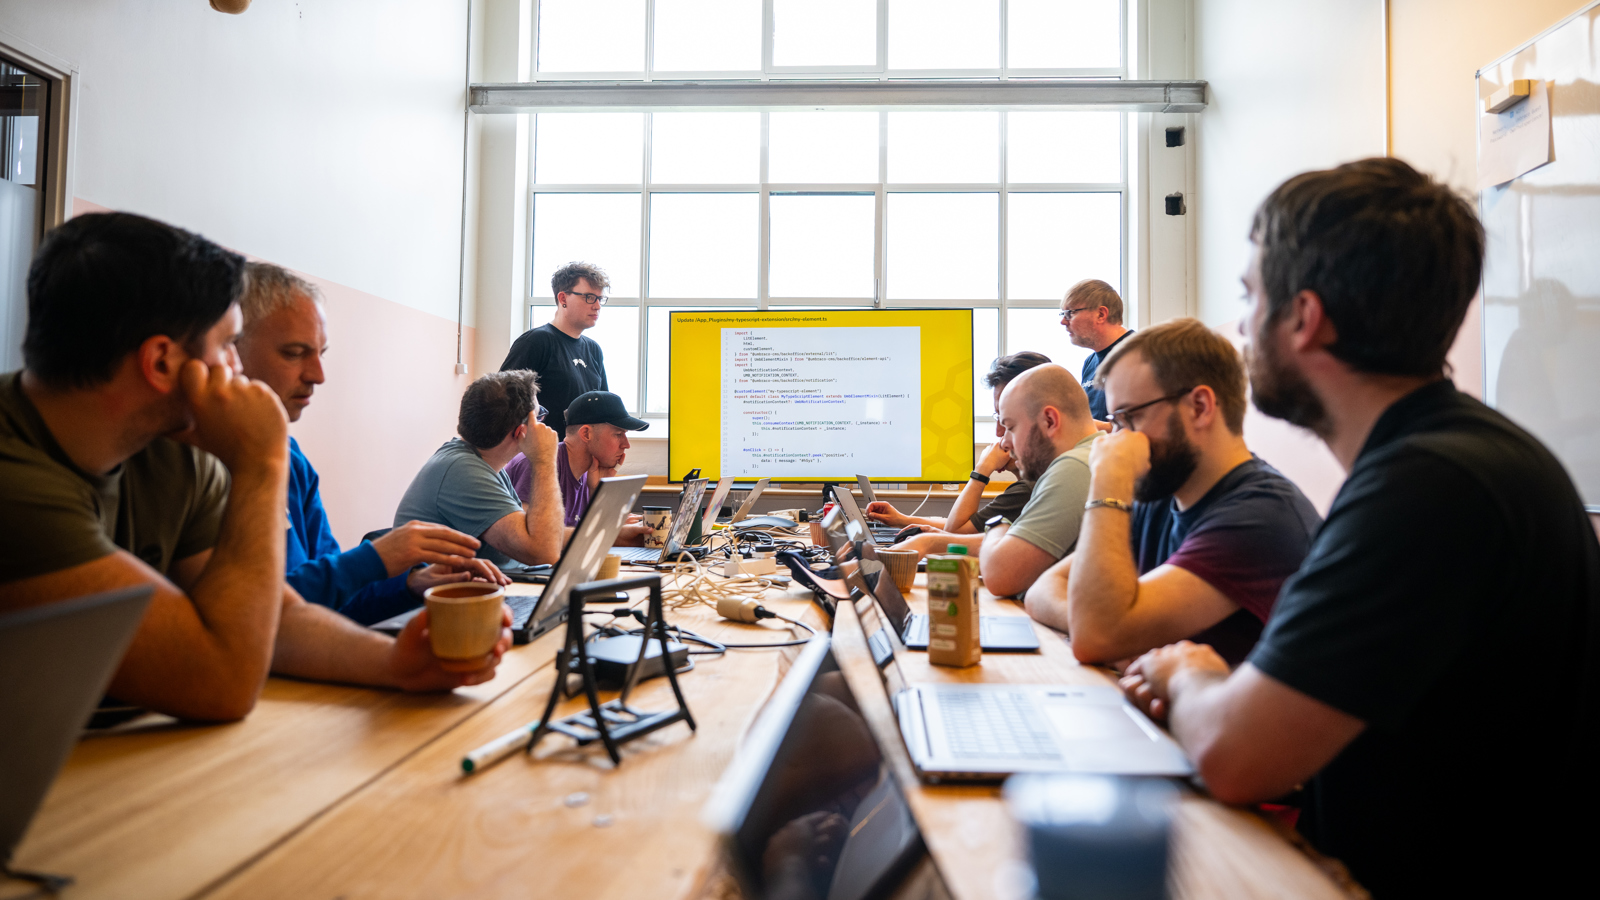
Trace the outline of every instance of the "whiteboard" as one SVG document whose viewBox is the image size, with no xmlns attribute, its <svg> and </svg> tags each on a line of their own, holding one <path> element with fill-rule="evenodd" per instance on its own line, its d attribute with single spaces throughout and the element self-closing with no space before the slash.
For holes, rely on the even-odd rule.
<svg viewBox="0 0 1600 900">
<path fill-rule="evenodd" d="M 1480 191 L 1479 210 L 1488 238 L 1482 289 L 1485 401 L 1540 438 L 1565 464 L 1590 512 L 1600 512 L 1600 1 L 1577 12 L 1531 42 L 1478 72 L 1478 115 L 1484 115 L 1481 100 L 1513 79 L 1543 79 L 1549 84 L 1554 148 L 1554 161 L 1504 185 Z"/>
</svg>

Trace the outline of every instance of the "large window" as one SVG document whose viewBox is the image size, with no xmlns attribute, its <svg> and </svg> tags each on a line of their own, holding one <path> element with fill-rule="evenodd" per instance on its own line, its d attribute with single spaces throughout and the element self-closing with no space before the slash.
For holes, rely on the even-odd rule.
<svg viewBox="0 0 1600 900">
<path fill-rule="evenodd" d="M 530 326 L 550 319 L 550 273 L 571 260 L 597 263 L 612 277 L 611 300 L 593 333 L 605 351 L 611 385 L 638 413 L 655 418 L 667 414 L 668 309 L 896 306 L 974 308 L 975 413 L 986 422 L 992 406 L 981 381 L 987 361 L 1002 353 L 1037 349 L 1076 371 L 1087 352 L 1071 346 L 1055 312 L 1063 292 L 1079 279 L 1100 278 L 1122 290 L 1127 267 L 1127 124 L 1125 113 L 891 109 L 876 111 L 791 111 L 542 113 L 532 116 Z M 1123 76 L 1123 6 L 1115 0 L 845 0 L 540 0 L 536 66 L 540 80 L 730 78 Z"/>
</svg>

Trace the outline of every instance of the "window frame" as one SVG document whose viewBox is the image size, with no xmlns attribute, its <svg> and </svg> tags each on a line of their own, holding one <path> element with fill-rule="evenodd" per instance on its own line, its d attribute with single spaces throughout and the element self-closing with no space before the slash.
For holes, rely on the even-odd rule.
<svg viewBox="0 0 1600 900">
<path fill-rule="evenodd" d="M 999 0 L 999 68 L 895 69 L 888 67 L 889 0 L 876 0 L 876 61 L 870 65 L 840 66 L 777 66 L 773 64 L 774 26 L 774 0 L 762 0 L 761 49 L 762 68 L 745 70 L 658 71 L 654 69 L 656 0 L 638 0 L 645 6 L 644 67 L 637 70 L 594 71 L 540 71 L 539 66 L 541 2 L 534 0 L 530 82 L 551 81 L 639 80 L 644 81 L 812 79 L 845 76 L 853 78 L 974 78 L 1007 80 L 1013 78 L 1127 78 L 1129 66 L 1129 0 L 1118 0 L 1119 35 L 1118 40 L 1120 66 L 1112 67 L 1010 67 L 1007 59 L 1008 15 L 1006 0 Z"/>
<path fill-rule="evenodd" d="M 658 109 L 628 107 L 643 114 L 644 144 L 639 182 L 623 184 L 538 184 L 537 179 L 537 112 L 529 130 L 532 145 L 527 156 L 527 294 L 523 309 L 524 330 L 534 318 L 534 306 L 552 306 L 554 301 L 532 271 L 538 193 L 637 193 L 640 201 L 639 296 L 613 296 L 607 306 L 612 310 L 633 309 L 638 317 L 637 416 L 666 423 L 669 413 L 649 412 L 649 351 L 653 340 L 666 340 L 666 336 L 651 336 L 648 322 L 650 306 L 778 308 L 801 306 L 836 308 L 997 308 L 997 355 L 1005 353 L 1009 344 L 1008 308 L 1056 308 L 1060 299 L 1010 299 L 1007 287 L 1009 196 L 1014 193 L 1118 193 L 1120 216 L 1120 288 L 1126 296 L 1136 263 L 1132 138 L 1135 125 L 1126 106 L 1100 109 L 1119 112 L 1119 181 L 1011 183 L 1007 177 L 1009 112 L 1033 111 L 1020 105 L 960 105 L 961 110 L 998 112 L 999 179 L 981 184 L 887 182 L 889 112 L 930 108 L 919 106 L 854 107 L 879 114 L 878 181 L 862 183 L 781 183 L 768 180 L 770 113 L 797 110 L 793 107 L 743 106 L 737 110 L 761 112 L 760 181 L 752 184 L 657 184 L 651 180 L 653 116 Z M 993 193 L 998 195 L 996 298 L 946 301 L 911 297 L 891 300 L 886 268 L 888 193 Z M 652 194 L 673 193 L 758 193 L 757 297 L 753 298 L 653 298 L 649 296 L 650 208 Z M 770 198 L 774 193 L 873 194 L 875 199 L 874 254 L 875 296 L 859 298 L 771 298 L 768 289 L 770 257 Z M 891 69 L 887 67 L 889 0 L 877 0 L 877 60 L 874 66 L 777 67 L 772 64 L 773 0 L 762 1 L 762 71 L 655 72 L 653 68 L 655 0 L 645 0 L 645 68 L 637 71 L 595 72 L 539 72 L 539 8 L 535 2 L 530 82 L 804 81 L 819 87 L 870 80 L 913 79 L 975 80 L 993 84 L 1018 79 L 1018 88 L 1035 79 L 1128 79 L 1130 74 L 1130 1 L 1118 0 L 1120 66 L 1113 68 L 1009 68 L 1007 57 L 1007 1 L 999 0 L 1000 67 L 996 69 Z M 1129 304 L 1128 318 L 1137 320 L 1137 305 Z M 980 427 L 993 416 L 975 415 Z M 1037 107 L 1038 111 L 1058 111 L 1060 107 Z"/>
</svg>

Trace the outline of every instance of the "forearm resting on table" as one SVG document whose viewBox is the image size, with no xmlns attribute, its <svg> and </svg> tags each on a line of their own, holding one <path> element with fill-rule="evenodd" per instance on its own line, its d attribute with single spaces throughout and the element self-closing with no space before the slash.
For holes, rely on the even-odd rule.
<svg viewBox="0 0 1600 900">
<path fill-rule="evenodd" d="M 306 602 L 290 589 L 284 588 L 283 613 L 272 661 L 272 671 L 277 674 L 313 680 L 382 687 L 397 687 L 389 672 L 388 657 L 394 641 L 391 637 L 368 629 L 329 609 Z"/>
<path fill-rule="evenodd" d="M 1286 686 L 1247 662 L 1232 674 L 1181 668 L 1168 682 L 1168 726 L 1188 754 L 1212 795 L 1223 802 L 1238 804 L 1264 802 L 1285 795 L 1331 762 L 1366 726 L 1359 719 Z"/>
<path fill-rule="evenodd" d="M 987 531 L 982 541 L 979 561 L 985 587 L 996 596 L 1017 596 L 1023 594 L 1056 560 L 1047 552 L 1022 538 L 1010 536 L 1007 526 L 1000 525 Z"/>
</svg>

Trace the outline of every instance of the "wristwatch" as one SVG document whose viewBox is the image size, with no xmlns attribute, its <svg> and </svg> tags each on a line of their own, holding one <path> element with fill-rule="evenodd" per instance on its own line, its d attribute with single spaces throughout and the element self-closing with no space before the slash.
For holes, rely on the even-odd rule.
<svg viewBox="0 0 1600 900">
<path fill-rule="evenodd" d="M 986 534 L 991 529 L 1002 524 L 1009 526 L 1013 523 L 1003 515 L 995 515 L 984 522 L 984 530 Z"/>
<path fill-rule="evenodd" d="M 985 475 L 973 469 L 969 476 L 970 480 L 975 480 L 985 485 L 989 484 L 991 480 L 990 476 Z"/>
</svg>

